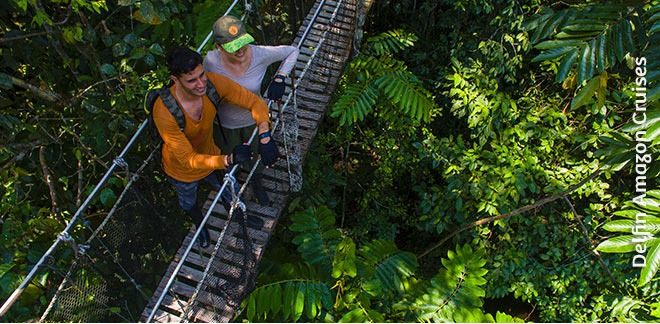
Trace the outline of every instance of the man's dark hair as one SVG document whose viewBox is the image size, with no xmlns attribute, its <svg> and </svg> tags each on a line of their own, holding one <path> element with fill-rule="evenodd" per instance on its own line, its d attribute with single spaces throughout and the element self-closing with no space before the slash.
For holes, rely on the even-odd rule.
<svg viewBox="0 0 660 324">
<path fill-rule="evenodd" d="M 194 70 L 198 65 L 202 64 L 202 56 L 198 53 L 188 48 L 183 46 L 179 46 L 172 49 L 167 53 L 166 60 L 167 64 L 170 74 L 176 76 L 174 77 L 179 77 L 184 74 L 188 73 Z"/>
</svg>

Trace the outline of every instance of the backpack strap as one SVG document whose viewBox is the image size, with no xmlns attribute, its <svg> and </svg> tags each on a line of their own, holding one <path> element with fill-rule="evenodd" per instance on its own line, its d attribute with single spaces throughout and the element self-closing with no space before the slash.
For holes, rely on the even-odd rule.
<svg viewBox="0 0 660 324">
<path fill-rule="evenodd" d="M 182 110 L 168 87 L 164 87 L 147 92 L 145 102 L 145 110 L 151 112 L 153 106 L 157 98 L 160 97 L 164 104 L 175 119 L 181 131 L 183 131 L 185 127 L 185 117 Z M 207 95 L 216 108 L 217 109 L 221 101 L 219 94 L 211 82 L 207 80 Z M 217 113 L 216 118 L 217 120 Z"/>
<path fill-rule="evenodd" d="M 165 106 L 166 106 L 177 122 L 179 127 L 182 132 L 185 127 L 185 117 L 182 110 L 179 106 L 176 100 L 172 94 L 169 88 L 161 88 L 157 90 L 159 95 Z"/>
<path fill-rule="evenodd" d="M 217 110 L 220 105 L 221 101 L 222 101 L 218 93 L 213 84 L 210 80 L 207 80 L 206 89 L 206 93 L 212 103 L 213 103 Z"/>
<path fill-rule="evenodd" d="M 206 93 L 210 100 L 212 102 L 216 109 L 215 120 L 221 133 L 223 138 L 226 140 L 226 137 L 219 117 L 217 113 L 217 111 L 219 108 L 222 100 L 221 99 L 216 89 L 213 84 L 210 80 L 207 80 L 206 91 Z"/>
</svg>

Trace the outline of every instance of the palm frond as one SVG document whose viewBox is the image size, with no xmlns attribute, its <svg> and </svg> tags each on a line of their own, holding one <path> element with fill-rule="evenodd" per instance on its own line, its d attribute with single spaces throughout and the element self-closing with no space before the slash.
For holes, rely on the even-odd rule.
<svg viewBox="0 0 660 324">
<path fill-rule="evenodd" d="M 378 98 L 378 90 L 374 85 L 369 82 L 357 82 L 347 85 L 341 97 L 333 104 L 332 108 L 331 117 L 340 118 L 340 125 L 349 125 L 363 120 L 373 109 Z"/>
<path fill-rule="evenodd" d="M 365 45 L 367 52 L 379 56 L 386 54 L 392 54 L 413 46 L 415 41 L 419 38 L 414 34 L 400 29 L 395 30 L 387 31 L 375 36 L 368 38 Z"/>
<path fill-rule="evenodd" d="M 434 108 L 434 104 L 430 99 L 430 93 L 419 85 L 414 75 L 406 71 L 390 71 L 383 74 L 374 80 L 374 84 L 380 89 L 382 93 L 388 97 L 391 103 L 407 116 L 418 120 L 429 121 L 431 112 Z"/>
<path fill-rule="evenodd" d="M 527 25 L 528 30 L 535 30 L 530 40 L 535 44 L 535 48 L 541 51 L 531 62 L 551 60 L 557 60 L 561 62 L 556 78 L 556 82 L 562 82 L 572 73 L 576 75 L 578 85 L 615 64 L 624 60 L 627 55 L 634 53 L 635 47 L 632 31 L 633 27 L 642 28 L 634 25 L 631 12 L 636 8 L 620 4 L 607 4 L 600 3 L 577 7 L 573 7 L 557 12 L 547 9 L 530 21 Z"/>
<path fill-rule="evenodd" d="M 360 267 L 364 272 L 361 277 L 365 278 L 363 286 L 366 292 L 374 296 L 395 292 L 404 292 L 406 287 L 405 278 L 413 275 L 418 266 L 415 255 L 409 252 L 400 251 L 392 241 L 382 240 L 375 240 L 359 248 L 358 254 L 358 260 Z"/>
<path fill-rule="evenodd" d="M 280 281 L 262 286 L 255 289 L 246 300 L 243 301 L 243 305 L 247 319 L 251 322 L 269 320 L 275 318 L 279 319 L 284 322 L 293 322 L 297 321 L 303 317 L 308 320 L 312 320 L 316 318 L 332 311 L 333 305 L 333 298 L 329 287 L 323 282 L 315 278 L 306 278 L 302 275 L 298 278 Z"/>
<path fill-rule="evenodd" d="M 486 282 L 484 275 L 488 272 L 483 267 L 486 262 L 481 251 L 475 251 L 468 245 L 457 247 L 455 252 L 449 250 L 447 259 L 442 259 L 443 267 L 436 276 L 429 281 L 427 286 L 421 287 L 423 294 L 418 293 L 406 295 L 406 299 L 393 307 L 409 312 L 416 317 L 416 321 L 445 322 L 482 322 L 488 319 L 481 309 L 483 303 L 482 299 L 485 295 L 485 291 L 482 287 Z"/>
<path fill-rule="evenodd" d="M 300 233 L 293 239 L 293 243 L 298 244 L 298 250 L 306 261 L 310 264 L 319 264 L 328 270 L 332 267 L 335 250 L 336 245 L 341 241 L 341 232 L 334 227 L 335 221 L 334 216 L 328 207 L 324 206 L 317 209 L 310 208 L 302 212 L 296 213 L 290 216 L 293 223 L 290 227 L 291 231 Z"/>
</svg>

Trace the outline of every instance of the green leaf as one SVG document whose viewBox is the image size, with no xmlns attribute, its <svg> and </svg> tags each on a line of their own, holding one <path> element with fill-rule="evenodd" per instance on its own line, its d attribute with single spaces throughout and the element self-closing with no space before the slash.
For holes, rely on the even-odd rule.
<svg viewBox="0 0 660 324">
<path fill-rule="evenodd" d="M 626 53 L 626 51 L 623 38 L 625 34 L 625 26 L 618 24 L 612 27 L 611 32 L 612 30 L 611 36 L 612 38 L 611 43 L 613 46 L 616 57 L 619 62 L 624 60 Z"/>
<path fill-rule="evenodd" d="M 111 206 L 115 201 L 117 197 L 116 196 L 113 190 L 109 188 L 105 188 L 101 191 L 100 195 L 100 199 L 104 206 Z"/>
<path fill-rule="evenodd" d="M 300 283 L 296 285 L 297 290 L 295 294 L 295 299 L 293 299 L 292 315 L 292 319 L 294 322 L 298 320 L 302 316 L 305 303 L 306 285 Z"/>
<path fill-rule="evenodd" d="M 595 45 L 592 49 L 594 52 L 596 59 L 596 64 L 598 69 L 598 73 L 602 73 L 607 67 L 607 60 L 606 35 L 602 33 L 596 40 Z"/>
<path fill-rule="evenodd" d="M 93 114 L 98 114 L 102 112 L 102 110 L 100 109 L 89 101 L 90 100 L 83 100 L 81 104 L 86 110 Z"/>
<path fill-rule="evenodd" d="M 603 229 L 612 232 L 616 232 L 633 233 L 633 231 L 640 233 L 644 232 L 651 233 L 656 233 L 660 232 L 660 219 L 651 216 L 643 217 L 644 222 L 639 222 L 635 219 L 617 220 L 613 220 L 608 222 L 603 225 Z"/>
<path fill-rule="evenodd" d="M 341 240 L 341 232 L 334 227 L 335 220 L 332 212 L 328 207 L 324 206 L 315 210 L 311 207 L 305 211 L 296 213 L 291 216 L 292 224 L 289 229 L 299 233 L 294 237 L 293 242 L 298 245 L 298 250 L 302 254 L 303 258 L 311 264 L 321 264 L 327 267 L 331 267 L 334 254 L 334 248 Z"/>
<path fill-rule="evenodd" d="M 455 251 L 448 251 L 446 259 L 442 259 L 443 268 L 431 280 L 425 287 L 422 295 L 417 294 L 409 296 L 410 300 L 405 300 L 394 305 L 394 309 L 412 313 L 417 321 L 434 322 L 481 322 L 485 317 L 481 309 L 483 305 L 482 299 L 485 295 L 485 291 L 482 286 L 486 284 L 484 276 L 487 272 L 483 267 L 486 263 L 481 250 L 473 250 L 471 246 L 467 244 L 462 247 L 458 246 Z"/>
<path fill-rule="evenodd" d="M 581 89 L 571 102 L 571 109 L 574 109 L 586 104 L 590 98 L 592 98 L 599 86 L 600 81 L 600 77 L 594 77 Z"/>
<path fill-rule="evenodd" d="M 117 72 L 113 65 L 106 63 L 102 65 L 101 68 L 102 73 L 106 75 L 107 76 L 113 76 L 117 74 Z"/>
<path fill-rule="evenodd" d="M 151 22 L 154 20 L 155 14 L 154 7 L 152 2 L 148 0 L 144 1 L 140 1 L 140 8 L 139 12 L 142 17 L 147 22 Z"/>
<path fill-rule="evenodd" d="M 341 319 L 337 322 L 342 323 L 364 323 L 371 322 L 366 314 L 361 307 L 357 307 L 346 313 L 340 318 Z"/>
<path fill-rule="evenodd" d="M 536 49 L 543 50 L 562 48 L 566 47 L 577 48 L 583 44 L 584 42 L 581 40 L 548 40 L 550 41 L 545 41 L 538 44 L 534 46 Z"/>
<path fill-rule="evenodd" d="M 0 266 L 0 279 L 10 270 L 16 265 L 13 263 L 5 263 L 1 265 Z"/>
<path fill-rule="evenodd" d="M 595 60 L 592 59 L 592 54 L 591 47 L 588 43 L 582 48 L 579 54 L 579 60 L 577 70 L 577 84 L 581 85 L 583 81 L 592 76 L 593 64 L 595 64 Z"/>
<path fill-rule="evenodd" d="M 559 83 L 565 80 L 568 76 L 569 72 L 576 60 L 578 56 L 578 49 L 574 48 L 566 55 L 564 57 L 561 61 L 558 70 L 555 81 Z"/>
<path fill-rule="evenodd" d="M 635 251 L 635 247 L 636 243 L 632 240 L 638 238 L 636 235 L 620 235 L 606 240 L 600 243 L 596 248 L 596 250 L 607 253 L 624 253 L 631 252 Z"/>
<path fill-rule="evenodd" d="M 651 124 L 647 130 L 646 131 L 646 135 L 645 133 L 644 138 L 648 141 L 658 140 L 660 137 L 660 118 L 654 120 L 649 124 Z"/>
<path fill-rule="evenodd" d="M 635 50 L 635 47 L 633 43 L 633 38 L 631 22 L 626 19 L 622 19 L 620 23 L 621 25 L 620 31 L 621 35 L 620 36 L 623 42 L 623 47 L 625 52 L 628 53 L 633 54 Z"/>
<path fill-rule="evenodd" d="M 552 60 L 556 58 L 562 57 L 567 53 L 574 49 L 574 47 L 567 46 L 565 47 L 561 47 L 550 49 L 545 51 L 533 58 L 531 62 L 536 62 L 541 61 Z"/>
<path fill-rule="evenodd" d="M 334 258 L 333 260 L 332 275 L 333 278 L 338 278 L 345 275 L 350 277 L 354 277 L 357 275 L 356 258 L 356 249 L 355 244 L 352 239 L 348 237 L 344 237 L 340 244 L 337 246 Z"/>
<path fill-rule="evenodd" d="M 629 133 L 635 133 L 641 130 L 649 129 L 650 127 L 660 123 L 660 110 L 647 110 L 645 115 L 640 114 L 637 118 L 638 121 L 644 121 L 638 123 L 638 122 L 632 121 L 628 123 L 622 127 L 622 131 Z M 642 117 L 645 116 L 645 118 Z"/>
<path fill-rule="evenodd" d="M 371 282 L 372 286 L 379 289 L 375 291 L 367 291 L 373 294 L 378 294 L 380 290 L 401 292 L 405 289 L 404 278 L 413 275 L 418 265 L 415 257 L 413 253 L 399 251 L 394 242 L 386 240 L 374 240 L 360 248 L 358 253 L 361 268 L 376 269 L 372 277 L 365 274 L 365 281 Z"/>
<path fill-rule="evenodd" d="M 660 238 L 656 238 L 652 240 L 646 241 L 646 246 L 649 247 L 645 256 L 646 260 L 646 265 L 643 267 L 639 277 L 638 286 L 643 286 L 649 283 L 653 278 L 660 268 Z"/>
</svg>

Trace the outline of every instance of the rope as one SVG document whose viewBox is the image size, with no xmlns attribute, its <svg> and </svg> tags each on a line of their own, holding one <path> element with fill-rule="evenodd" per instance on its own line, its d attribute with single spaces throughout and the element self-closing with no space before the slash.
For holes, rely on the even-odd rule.
<svg viewBox="0 0 660 324">
<path fill-rule="evenodd" d="M 66 235 L 59 235 L 53 244 L 49 248 L 35 265 L 18 287 L 14 291 L 0 308 L 0 317 L 3 317 L 15 302 L 35 276 L 42 265 L 45 261 L 54 251 L 57 247 L 68 234 L 71 228 L 75 225 L 77 220 L 82 214 L 90 203 L 96 196 L 99 192 L 100 188 L 106 183 L 116 167 L 118 166 L 116 158 L 114 163 L 112 164 L 103 177 L 92 191 L 88 197 L 78 209 L 62 233 L 66 233 Z M 147 120 L 144 121 L 119 156 L 120 159 L 125 155 L 136 140 L 140 133 L 146 128 Z"/>
</svg>

